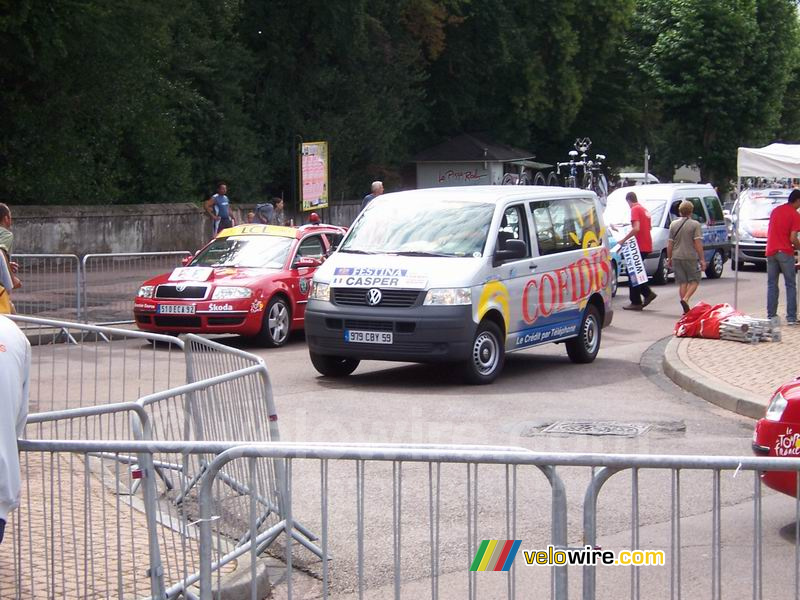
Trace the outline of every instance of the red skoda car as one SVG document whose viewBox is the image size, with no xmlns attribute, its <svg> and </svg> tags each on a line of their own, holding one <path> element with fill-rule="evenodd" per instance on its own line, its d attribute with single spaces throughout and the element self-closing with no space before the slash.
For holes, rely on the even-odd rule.
<svg viewBox="0 0 800 600">
<path fill-rule="evenodd" d="M 757 456 L 782 457 L 800 457 L 800 378 L 780 386 L 773 396 L 767 410 L 765 417 L 758 421 L 755 428 L 752 445 L 753 451 Z M 797 493 L 797 479 L 795 471 L 766 471 L 762 476 L 763 483 L 773 489 L 794 497 Z"/>
<path fill-rule="evenodd" d="M 232 333 L 254 338 L 267 347 L 277 347 L 286 344 L 291 330 L 303 329 L 305 308 L 314 271 L 338 245 L 347 230 L 339 227 L 326 225 L 307 225 L 296 228 L 252 224 L 233 227 L 222 231 L 182 267 L 148 280 L 140 288 L 134 301 L 134 316 L 137 326 L 142 330 L 161 333 Z"/>
</svg>

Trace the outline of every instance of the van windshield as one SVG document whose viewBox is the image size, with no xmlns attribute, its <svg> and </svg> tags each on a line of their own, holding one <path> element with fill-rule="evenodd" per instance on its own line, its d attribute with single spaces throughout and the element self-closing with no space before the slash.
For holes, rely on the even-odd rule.
<svg viewBox="0 0 800 600">
<path fill-rule="evenodd" d="M 371 203 L 354 224 L 339 251 L 355 253 L 381 253 L 465 257 L 482 257 L 495 206 L 491 204 L 446 200 L 433 202 L 417 200 L 407 202 L 385 198 Z"/>
<path fill-rule="evenodd" d="M 623 194 L 615 196 L 612 194 L 608 199 L 607 207 L 604 212 L 604 222 L 611 225 L 630 225 L 630 208 Z M 663 200 L 649 200 L 640 198 L 639 203 L 645 207 L 650 214 L 651 222 L 651 227 L 658 227 L 661 222 L 667 203 Z"/>
<path fill-rule="evenodd" d="M 788 192 L 784 195 L 779 196 L 775 195 L 765 196 L 745 197 L 742 201 L 740 212 L 740 217 L 743 221 L 752 220 L 765 220 L 769 219 L 773 209 L 778 206 L 785 203 L 788 199 Z"/>
</svg>

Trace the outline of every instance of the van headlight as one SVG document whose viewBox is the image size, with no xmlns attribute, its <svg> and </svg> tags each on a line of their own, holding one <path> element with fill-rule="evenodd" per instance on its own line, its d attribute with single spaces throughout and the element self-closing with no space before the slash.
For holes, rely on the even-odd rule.
<svg viewBox="0 0 800 600">
<path fill-rule="evenodd" d="M 309 299 L 330 302 L 330 285 L 326 283 L 316 282 L 318 281 L 312 281 Z"/>
<path fill-rule="evenodd" d="M 441 289 L 432 289 L 428 291 L 423 304 L 426 305 L 470 305 L 472 301 L 470 288 L 445 288 Z"/>
<path fill-rule="evenodd" d="M 252 290 L 246 287 L 226 286 L 222 286 L 215 289 L 212 296 L 212 300 L 227 300 L 248 298 L 252 296 Z"/>
<path fill-rule="evenodd" d="M 154 298 L 154 292 L 155 286 L 150 285 L 146 285 L 140 287 L 137 293 L 137 297 L 146 298 Z"/>
<path fill-rule="evenodd" d="M 767 409 L 765 418 L 770 421 L 780 421 L 783 413 L 788 404 L 787 400 L 786 400 L 779 391 L 772 399 Z"/>
<path fill-rule="evenodd" d="M 755 238 L 747 231 L 741 228 L 739 228 L 738 232 L 739 240 L 742 241 L 753 241 Z"/>
</svg>

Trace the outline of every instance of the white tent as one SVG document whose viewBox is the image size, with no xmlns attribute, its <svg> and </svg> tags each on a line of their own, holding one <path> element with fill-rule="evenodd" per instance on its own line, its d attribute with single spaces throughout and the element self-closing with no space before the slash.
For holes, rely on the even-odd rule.
<svg viewBox="0 0 800 600">
<path fill-rule="evenodd" d="M 737 165 L 738 180 L 737 191 L 737 199 L 740 195 L 742 178 L 751 177 L 780 178 L 795 178 L 800 177 L 800 145 L 774 143 L 762 148 L 738 148 Z M 739 227 L 738 229 L 740 203 L 737 202 L 736 226 L 734 230 L 735 248 L 735 263 L 739 266 Z M 735 272 L 734 307 L 738 305 L 738 278 L 739 268 Z"/>
</svg>

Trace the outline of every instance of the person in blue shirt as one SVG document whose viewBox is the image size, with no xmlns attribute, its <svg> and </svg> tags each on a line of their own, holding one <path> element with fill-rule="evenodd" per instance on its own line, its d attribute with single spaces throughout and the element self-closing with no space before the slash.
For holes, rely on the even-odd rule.
<svg viewBox="0 0 800 600">
<path fill-rule="evenodd" d="M 371 193 L 367 195 L 363 198 L 360 210 L 363 211 L 370 202 L 375 198 L 380 195 L 384 193 L 384 189 L 382 181 L 374 181 L 371 186 Z"/>
<path fill-rule="evenodd" d="M 213 222 L 213 232 L 215 236 L 220 231 L 232 226 L 232 222 L 230 213 L 229 200 L 227 196 L 227 185 L 222 181 L 218 186 L 217 193 L 212 196 L 205 203 L 205 209 L 207 213 L 211 218 Z"/>
</svg>

